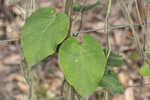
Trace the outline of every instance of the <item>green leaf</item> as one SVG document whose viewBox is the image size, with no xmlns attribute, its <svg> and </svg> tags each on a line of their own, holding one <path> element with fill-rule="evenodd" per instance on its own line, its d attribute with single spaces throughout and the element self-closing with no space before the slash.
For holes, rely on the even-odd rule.
<svg viewBox="0 0 150 100">
<path fill-rule="evenodd" d="M 81 3 L 75 2 L 73 4 L 73 11 L 76 12 L 80 12 L 82 7 L 80 4 Z"/>
<path fill-rule="evenodd" d="M 79 4 L 81 3 L 75 2 L 73 4 L 73 11 L 76 12 L 86 12 L 92 9 L 93 8 L 94 8 L 99 5 L 101 4 L 98 0 L 96 3 L 90 5 L 84 6 Z"/>
<path fill-rule="evenodd" d="M 111 51 L 109 56 L 108 59 L 108 66 L 117 67 L 121 67 L 123 64 L 123 57 L 121 55 L 114 53 L 116 52 Z"/>
<path fill-rule="evenodd" d="M 67 35 L 67 34 L 69 27 L 69 19 L 67 15 L 61 12 L 56 15 L 56 8 L 41 8 L 31 15 L 27 20 L 22 30 L 21 40 L 21 44 L 23 49 L 24 54 L 28 67 L 30 67 L 33 65 L 38 63 L 42 60 L 48 56 L 53 54 L 56 50 L 57 45 L 63 41 Z"/>
<path fill-rule="evenodd" d="M 73 86 L 78 93 L 83 97 L 87 97 L 91 95 L 96 89 L 99 83 L 99 82 L 103 76 L 105 70 L 106 58 L 104 54 L 103 50 L 96 39 L 89 35 L 85 34 L 84 34 L 82 38 L 82 44 L 78 43 L 77 37 L 72 37 L 65 41 L 60 48 L 59 53 L 59 63 L 61 68 L 64 73 L 65 77 L 69 84 Z"/>
<path fill-rule="evenodd" d="M 85 12 L 90 10 L 101 4 L 98 0 L 96 3 L 90 5 L 84 6 L 82 8 L 82 12 Z"/>
<path fill-rule="evenodd" d="M 144 64 L 140 69 L 140 74 L 143 76 L 150 76 L 150 70 L 145 62 Z"/>
<path fill-rule="evenodd" d="M 118 79 L 118 78 L 116 74 L 113 70 L 108 71 L 103 77 L 102 80 L 101 80 L 99 85 L 108 91 L 112 93 L 112 94 L 119 93 L 123 94 L 124 93 L 124 89 L 119 80 Z"/>
</svg>

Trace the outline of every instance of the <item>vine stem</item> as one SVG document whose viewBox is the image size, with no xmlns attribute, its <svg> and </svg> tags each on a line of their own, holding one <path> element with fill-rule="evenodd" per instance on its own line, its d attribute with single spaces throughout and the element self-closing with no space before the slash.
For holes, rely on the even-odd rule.
<svg viewBox="0 0 150 100">
<path fill-rule="evenodd" d="M 65 12 L 70 18 L 70 22 L 68 34 L 67 38 L 71 36 L 72 36 L 71 30 L 72 26 L 72 10 L 73 4 L 73 0 L 66 0 L 65 5 Z"/>
<path fill-rule="evenodd" d="M 72 95 L 71 97 L 72 92 L 72 88 L 68 83 L 67 92 L 68 92 L 67 95 L 67 100 L 72 100 Z"/>
<path fill-rule="evenodd" d="M 32 100 L 33 91 L 32 87 L 33 89 L 33 78 L 32 80 L 33 76 L 32 73 L 32 69 L 28 67 L 24 59 L 21 61 L 21 65 L 20 65 L 23 71 L 24 75 L 24 77 L 28 86 L 27 100 Z M 25 19 L 30 16 L 35 9 L 35 4 L 36 4 L 35 0 L 24 0 L 26 1 L 25 4 L 26 14 L 25 12 L 24 19 Z M 21 48 L 20 49 L 18 45 L 18 47 L 19 53 L 23 56 Z"/>
<path fill-rule="evenodd" d="M 33 95 L 32 91 L 33 93 L 32 89 L 32 85 L 33 83 L 32 78 L 31 69 L 26 69 L 24 75 L 24 76 L 29 88 L 28 91 L 28 100 L 32 100 L 32 93 Z"/>
<path fill-rule="evenodd" d="M 109 18 L 111 10 L 112 0 L 108 0 L 107 9 L 107 11 L 105 19 L 104 31 L 106 34 L 106 49 L 107 61 L 110 54 L 111 48 L 110 42 L 110 39 L 109 34 L 110 36 L 108 28 Z M 108 93 L 105 89 L 105 100 L 108 100 L 109 98 Z M 106 64 L 106 70 L 108 66 Z"/>
<path fill-rule="evenodd" d="M 33 81 L 32 80 L 32 76 L 31 69 L 27 68 L 24 58 L 23 58 L 19 61 L 21 62 L 20 65 L 21 70 L 24 74 L 24 78 L 28 86 L 27 99 L 28 100 L 32 100 L 32 93 L 33 95 L 32 91 L 33 93 L 32 89 L 32 85 Z M 18 51 L 22 58 L 24 56 L 21 49 L 19 42 L 16 42 L 16 46 Z"/>
<path fill-rule="evenodd" d="M 71 27 L 72 29 L 72 10 L 73 4 L 73 0 L 66 0 L 65 5 L 65 12 L 69 17 L 70 18 L 70 22 L 68 34 L 66 39 L 72 36 Z M 67 84 L 67 88 L 68 86 L 67 91 L 67 100 L 74 100 L 75 98 L 75 92 L 72 86 L 68 83 Z M 66 81 L 65 80 L 65 82 L 66 82 Z M 62 92 L 63 92 L 63 91 L 62 90 Z"/>
<path fill-rule="evenodd" d="M 83 24 L 84 13 L 85 14 L 83 11 L 83 7 L 80 11 L 81 16 L 80 14 L 81 18 L 79 26 L 79 29 L 77 30 L 81 31 Z M 84 0 L 84 4 L 86 4 L 87 0 Z"/>
<path fill-rule="evenodd" d="M 110 45 L 109 36 L 110 35 L 108 29 L 108 23 L 111 9 L 111 5 L 112 1 L 110 0 L 108 0 L 108 4 L 106 16 L 105 20 L 104 31 L 106 34 L 106 50 L 107 58 L 108 58 L 110 53 L 109 53 L 111 49 Z"/>
</svg>

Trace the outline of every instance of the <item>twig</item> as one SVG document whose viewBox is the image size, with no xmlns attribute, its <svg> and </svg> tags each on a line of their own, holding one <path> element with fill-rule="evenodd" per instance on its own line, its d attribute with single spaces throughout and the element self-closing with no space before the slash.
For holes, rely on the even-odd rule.
<svg viewBox="0 0 150 100">
<path fill-rule="evenodd" d="M 65 100 L 71 100 L 72 98 L 72 94 L 71 96 L 72 92 L 72 88 L 68 83 L 67 90 L 67 99 Z"/>
<path fill-rule="evenodd" d="M 28 91 L 28 100 L 32 100 L 32 93 L 33 95 L 32 90 L 32 76 L 31 69 L 26 69 L 24 75 L 24 77 L 27 83 L 29 88 Z"/>
<path fill-rule="evenodd" d="M 69 16 L 70 20 L 70 24 L 67 38 L 71 36 L 72 34 L 71 35 L 72 22 L 72 10 L 73 4 L 73 0 L 66 0 L 65 7 L 65 13 Z"/>
<path fill-rule="evenodd" d="M 126 88 L 137 87 L 141 87 L 141 85 L 130 85 L 128 86 L 124 87 Z M 143 86 L 149 86 L 150 84 L 150 83 L 143 83 Z"/>
<path fill-rule="evenodd" d="M 78 28 L 79 32 L 82 28 L 84 15 L 84 12 L 81 12 L 81 18 L 79 26 L 79 30 Z M 76 34 L 75 33 L 75 35 L 76 35 Z"/>
<path fill-rule="evenodd" d="M 64 89 L 66 80 L 64 78 L 61 88 L 61 96 L 64 96 L 64 91 L 65 93 Z M 65 100 L 65 98 L 62 98 L 62 100 Z"/>
<path fill-rule="evenodd" d="M 81 14 L 80 18 L 81 16 L 81 18 L 79 26 L 79 30 L 78 28 L 79 32 L 82 28 L 83 24 L 83 20 L 85 12 L 83 11 L 84 9 L 83 7 L 80 12 Z M 86 4 L 87 0 L 84 0 L 84 4 Z M 74 33 L 74 35 L 75 35 L 75 34 Z"/>
</svg>

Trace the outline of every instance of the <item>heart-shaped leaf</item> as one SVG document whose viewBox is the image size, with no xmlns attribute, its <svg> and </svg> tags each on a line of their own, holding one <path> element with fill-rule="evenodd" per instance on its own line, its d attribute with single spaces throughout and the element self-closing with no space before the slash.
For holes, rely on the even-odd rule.
<svg viewBox="0 0 150 100">
<path fill-rule="evenodd" d="M 113 70 L 110 70 L 106 73 L 105 74 L 100 82 L 100 86 L 102 87 L 113 94 L 118 93 L 124 94 L 122 93 L 124 93 L 124 89 L 119 80 L 118 79 L 117 75 L 116 74 Z"/>
<path fill-rule="evenodd" d="M 144 64 L 140 69 L 140 74 L 143 76 L 150 76 L 150 70 L 145 62 Z"/>
<path fill-rule="evenodd" d="M 61 12 L 56 15 L 56 8 L 41 8 L 31 15 L 27 20 L 22 30 L 21 40 L 21 44 L 23 49 L 24 54 L 28 67 L 30 67 L 35 64 L 40 62 L 42 60 L 48 56 L 53 54 L 55 52 L 57 45 L 63 41 L 67 35 L 67 34 L 69 27 L 69 17 L 65 14 Z"/>
<path fill-rule="evenodd" d="M 75 89 L 82 97 L 87 97 L 91 95 L 96 89 L 100 81 L 103 76 L 105 70 L 106 58 L 104 54 L 103 50 L 100 45 L 96 39 L 89 35 L 85 34 L 82 38 L 82 43 L 78 43 L 77 37 L 72 37 L 65 41 L 60 48 L 59 53 L 59 63 L 61 68 L 64 73 L 66 79 Z"/>
</svg>

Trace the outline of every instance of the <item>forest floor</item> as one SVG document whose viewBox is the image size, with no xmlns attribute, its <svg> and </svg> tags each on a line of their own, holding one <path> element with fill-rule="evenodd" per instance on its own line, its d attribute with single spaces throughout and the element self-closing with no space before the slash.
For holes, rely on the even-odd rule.
<svg viewBox="0 0 150 100">
<path fill-rule="evenodd" d="M 118 77 L 125 88 L 125 92 L 123 95 L 119 94 L 111 95 L 110 93 L 110 100 L 139 100 L 139 96 L 142 97 L 142 100 L 150 100 L 150 86 L 136 87 L 127 87 L 133 85 L 139 85 L 141 81 L 139 73 L 139 69 L 142 63 L 138 52 L 130 29 L 120 29 L 116 30 L 110 30 L 110 40 L 112 50 L 119 54 L 123 56 L 124 62 L 123 66 L 120 68 L 113 68 L 118 73 Z M 0 43 L 0 100 L 26 100 L 26 96 L 28 87 L 25 81 L 23 72 L 20 65 L 22 57 L 17 47 L 17 42 L 5 43 Z M 34 84 L 33 82 L 34 91 L 34 95 L 37 100 L 46 100 L 50 99 L 55 100 L 59 100 L 58 95 L 60 94 L 60 90 L 64 76 L 59 67 L 57 60 L 57 54 L 49 57 L 33 68 L 33 76 Z M 0 0 L 0 40 L 12 39 L 16 38 L 20 38 L 21 33 L 21 29 L 24 25 L 25 21 L 23 13 L 25 10 L 24 6 L 25 4 L 24 0 L 18 0 L 14 3 L 10 0 Z M 81 30 L 95 29 L 104 27 L 104 23 L 105 19 L 107 6 L 105 1 L 102 4 L 83 14 L 82 21 L 82 25 Z M 119 3 L 115 0 L 114 0 L 111 11 L 111 15 L 109 19 L 109 26 L 124 25 L 128 25 L 127 21 L 123 15 L 122 11 L 121 11 Z M 64 9 L 64 0 L 37 0 L 36 9 L 44 7 L 55 7 L 62 12 Z M 104 48 L 106 41 L 106 35 L 103 30 L 99 31 L 87 33 L 95 37 L 100 43 Z M 79 13 L 75 14 L 74 12 L 73 19 L 72 32 L 79 31 L 79 29 L 81 18 L 81 14 Z M 134 0 L 130 0 L 130 2 L 127 1 L 128 7 L 130 8 L 129 12 L 134 20 L 133 20 L 136 25 L 138 23 L 137 18 L 134 2 Z M 87 5 L 96 2 L 96 0 L 87 0 L 89 1 L 81 0 L 77 0 L 82 4 Z M 143 43 L 143 33 L 138 27 L 136 30 L 139 37 L 141 41 L 139 42 Z M 145 76 L 143 82 L 150 82 L 150 78 Z M 90 100 L 98 100 L 97 95 L 93 95 Z M 149 44 L 150 38 L 150 34 L 147 34 L 148 39 L 147 41 Z M 150 32 L 150 28 L 148 28 L 148 32 Z M 141 89 L 143 91 L 140 93 Z M 80 33 L 83 34 L 85 33 Z M 103 94 L 103 89 L 102 92 Z"/>
</svg>

